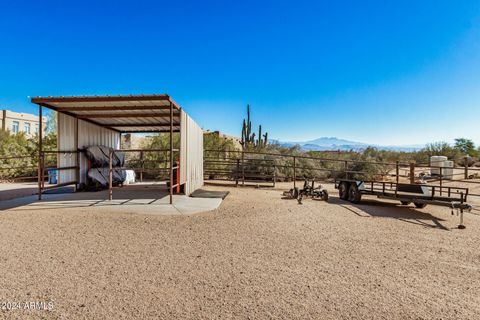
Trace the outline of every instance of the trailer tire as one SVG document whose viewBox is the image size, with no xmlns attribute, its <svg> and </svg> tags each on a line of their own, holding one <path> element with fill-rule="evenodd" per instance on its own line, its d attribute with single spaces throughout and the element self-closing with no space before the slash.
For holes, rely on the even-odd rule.
<svg viewBox="0 0 480 320">
<path fill-rule="evenodd" d="M 400 201 L 402 205 L 406 205 L 405 206 L 410 204 L 412 202 L 406 201 Z"/>
<path fill-rule="evenodd" d="M 293 194 L 293 198 L 296 199 L 299 197 L 299 189 L 298 187 L 294 187 L 292 194 Z"/>
<path fill-rule="evenodd" d="M 361 194 L 356 183 L 352 183 L 349 188 L 349 192 L 348 193 L 349 197 L 348 200 L 353 203 L 356 204 L 360 203 L 361 199 Z"/>
<path fill-rule="evenodd" d="M 341 182 L 338 187 L 339 193 L 339 198 L 342 200 L 348 200 L 349 196 L 349 186 L 347 182 Z"/>
<path fill-rule="evenodd" d="M 422 209 L 426 207 L 428 205 L 424 203 L 422 203 L 414 202 L 415 207 L 419 209 Z"/>
<path fill-rule="evenodd" d="M 328 202 L 329 196 L 329 195 L 327 190 L 323 190 L 321 199 L 326 202 Z"/>
</svg>

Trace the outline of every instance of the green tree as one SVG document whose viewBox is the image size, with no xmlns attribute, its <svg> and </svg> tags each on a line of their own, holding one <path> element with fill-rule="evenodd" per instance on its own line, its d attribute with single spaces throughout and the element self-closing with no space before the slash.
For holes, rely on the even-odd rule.
<svg viewBox="0 0 480 320">
<path fill-rule="evenodd" d="M 477 151 L 474 143 L 472 140 L 464 138 L 458 138 L 456 139 L 455 140 L 455 145 L 454 147 L 459 150 L 465 155 L 476 156 L 478 155 L 478 151 Z"/>
<path fill-rule="evenodd" d="M 204 158 L 206 161 L 204 167 L 204 172 L 210 176 L 210 179 L 219 178 L 214 174 L 209 174 L 213 172 L 220 172 L 224 173 L 232 170 L 232 163 L 221 162 L 226 159 L 238 159 L 240 155 L 237 151 L 234 141 L 230 138 L 223 136 L 222 137 L 218 131 L 216 132 L 205 132 L 203 136 L 204 150 L 210 150 L 208 151 L 204 151 Z"/>
<path fill-rule="evenodd" d="M 203 134 L 204 150 L 220 150 L 226 152 L 236 150 L 234 142 L 232 140 L 222 136 L 217 132 L 207 132 Z"/>
<path fill-rule="evenodd" d="M 143 176 L 147 178 L 164 178 L 168 177 L 168 172 L 170 157 L 168 150 L 170 149 L 170 133 L 159 133 L 146 137 L 143 141 L 140 146 L 143 150 L 143 156 L 145 172 L 144 172 Z M 128 166 L 139 168 L 141 164 L 140 159 L 140 153 L 126 153 L 126 161 L 128 162 Z M 173 148 L 178 149 L 180 145 L 180 133 L 173 133 Z M 174 152 L 174 161 L 177 161 L 180 152 Z M 147 151 L 149 150 L 162 150 L 160 151 Z"/>
<path fill-rule="evenodd" d="M 35 174 L 35 170 L 37 163 L 37 156 L 36 152 L 37 148 L 34 139 L 30 139 L 22 132 L 15 134 L 10 133 L 10 131 L 0 131 L 0 180 L 9 179 L 24 176 L 32 176 Z"/>
<path fill-rule="evenodd" d="M 423 149 L 421 151 L 425 156 L 426 160 L 427 159 L 432 156 L 446 156 L 450 159 L 456 159 L 460 157 L 461 156 L 461 152 L 460 150 L 449 145 L 448 143 L 444 142 L 435 142 L 429 144 Z"/>
<path fill-rule="evenodd" d="M 143 141 L 141 145 L 143 149 L 152 149 L 169 150 L 170 146 L 170 134 L 168 133 L 159 133 L 151 136 L 146 137 L 144 141 Z M 178 133 L 174 133 L 172 139 L 173 137 L 173 147 L 175 148 L 179 148 L 180 144 L 180 134 Z"/>
<path fill-rule="evenodd" d="M 53 133 L 57 132 L 57 112 L 53 110 L 48 110 L 47 115 L 46 130 L 47 134 L 49 133 Z"/>
</svg>

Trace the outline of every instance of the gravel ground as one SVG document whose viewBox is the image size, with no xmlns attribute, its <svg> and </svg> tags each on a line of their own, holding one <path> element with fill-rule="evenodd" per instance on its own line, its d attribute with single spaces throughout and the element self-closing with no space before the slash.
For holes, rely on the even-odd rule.
<svg viewBox="0 0 480 320">
<path fill-rule="evenodd" d="M 98 211 L 93 208 L 78 208 L 44 211 L 0 211 L 0 302 L 53 301 L 54 305 L 51 311 L 16 310 L 0 311 L 0 318 L 24 319 L 28 318 L 63 319 L 270 319 L 480 319 L 480 216 L 466 215 L 467 230 L 457 230 L 458 217 L 450 215 L 448 209 L 429 207 L 419 210 L 366 199 L 365 204 L 353 206 L 332 196 L 330 203 L 308 200 L 302 205 L 293 200 L 281 200 L 280 189 L 229 188 L 230 194 L 216 211 L 188 216 L 158 216 Z M 210 186 L 214 190 L 224 190 L 228 188 Z"/>
</svg>

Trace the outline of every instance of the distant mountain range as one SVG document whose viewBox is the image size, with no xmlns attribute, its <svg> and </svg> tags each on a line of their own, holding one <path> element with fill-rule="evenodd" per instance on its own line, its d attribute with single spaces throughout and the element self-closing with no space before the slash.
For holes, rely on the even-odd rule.
<svg viewBox="0 0 480 320">
<path fill-rule="evenodd" d="M 404 145 L 400 146 L 388 145 L 384 146 L 352 141 L 341 139 L 334 137 L 322 137 L 320 138 L 303 142 L 283 142 L 276 140 L 272 140 L 273 143 L 277 143 L 284 147 L 292 147 L 298 144 L 304 151 L 325 151 L 332 150 L 349 151 L 351 150 L 356 151 L 360 151 L 364 150 L 368 147 L 374 147 L 378 149 L 385 150 L 398 151 L 409 152 L 416 151 L 422 149 L 425 145 Z"/>
</svg>

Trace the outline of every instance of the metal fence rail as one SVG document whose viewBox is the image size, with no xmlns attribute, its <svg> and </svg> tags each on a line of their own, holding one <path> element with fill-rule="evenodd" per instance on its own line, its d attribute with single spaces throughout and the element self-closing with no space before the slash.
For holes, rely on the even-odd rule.
<svg viewBox="0 0 480 320">
<path fill-rule="evenodd" d="M 172 196 L 175 189 L 177 193 L 180 192 L 180 179 L 179 148 L 172 148 L 170 149 L 127 149 L 111 150 L 109 154 L 109 200 L 113 200 L 113 181 L 112 177 L 113 169 L 113 152 L 121 152 L 126 154 L 139 154 L 139 158 L 133 157 L 125 161 L 125 166 L 119 169 L 133 170 L 136 174 L 138 172 L 140 176 L 140 181 L 143 181 L 144 175 L 146 173 L 154 173 L 169 180 L 168 187 L 170 199 L 170 203 L 172 203 Z M 145 163 L 153 163 L 159 166 L 155 168 L 146 168 Z M 145 159 L 145 154 L 149 153 L 153 153 L 156 156 L 152 159 Z"/>
<path fill-rule="evenodd" d="M 480 168 L 468 167 L 466 159 L 463 166 L 457 164 L 462 163 L 461 159 L 457 159 L 452 174 L 445 175 L 445 168 L 428 164 L 417 164 L 413 162 L 384 162 L 333 158 L 333 155 L 343 155 L 343 153 L 330 152 L 326 158 L 298 154 L 285 154 L 279 153 L 233 150 L 210 150 L 204 150 L 204 180 L 221 180 L 230 181 L 236 185 L 257 184 L 265 184 L 275 186 L 275 182 L 286 181 L 292 181 L 294 185 L 305 175 L 320 181 L 332 181 L 336 178 L 344 178 L 349 179 L 366 178 L 381 181 L 401 183 L 412 183 L 424 179 L 430 186 L 449 187 L 469 187 L 469 197 L 480 197 Z M 0 178 L 10 181 L 33 179 L 38 180 L 40 196 L 44 190 L 69 185 L 77 186 L 80 180 L 79 163 L 79 156 L 81 151 L 44 151 L 30 155 L 14 155 L 0 158 Z M 172 176 L 178 175 L 178 165 L 170 166 L 170 150 L 160 149 L 147 150 L 143 149 L 119 150 L 120 151 L 138 155 L 128 159 L 128 164 L 124 167 L 134 170 L 140 177 L 140 181 L 152 176 L 168 178 L 170 171 Z M 46 173 L 50 170 L 60 171 L 75 170 L 75 180 L 63 183 L 45 187 Z M 63 167 L 59 166 L 59 157 L 67 154 L 75 155 L 76 164 Z M 432 169 L 437 169 L 440 174 L 431 176 Z M 178 188 L 178 182 L 174 182 L 171 188 Z M 439 188 L 439 192 L 443 193 L 447 189 Z M 179 151 L 174 148 L 173 153 Z"/>
<path fill-rule="evenodd" d="M 234 180 L 237 187 L 240 181 L 242 185 L 249 183 L 253 183 L 257 184 L 262 183 L 271 183 L 274 188 L 276 180 L 276 166 L 274 160 L 266 159 L 227 159 L 223 160 L 208 157 L 204 159 L 204 175 L 208 177 L 208 179 L 223 180 Z"/>
<path fill-rule="evenodd" d="M 374 180 L 398 183 L 413 183 L 422 180 L 438 190 L 439 194 L 450 193 L 451 188 L 462 187 L 473 189 L 468 192 L 469 197 L 480 197 L 480 168 L 469 167 L 465 161 L 465 166 L 455 166 L 453 174 L 445 174 L 446 167 L 435 166 L 424 164 L 417 165 L 414 161 L 408 162 L 387 162 L 345 159 L 336 159 L 332 157 L 323 158 L 298 154 L 287 154 L 251 151 L 223 150 L 215 150 L 209 149 L 205 151 L 204 162 L 205 180 L 223 180 L 232 181 L 237 185 L 247 179 L 249 172 L 244 169 L 248 167 L 249 161 L 258 163 L 253 171 L 269 170 L 270 174 L 259 174 L 256 181 L 268 181 L 273 178 L 273 183 L 281 181 L 292 181 L 295 187 L 297 180 L 305 175 L 321 181 L 332 181 L 337 178 Z M 426 177 L 420 173 L 430 172 L 436 168 L 441 174 Z"/>
</svg>

